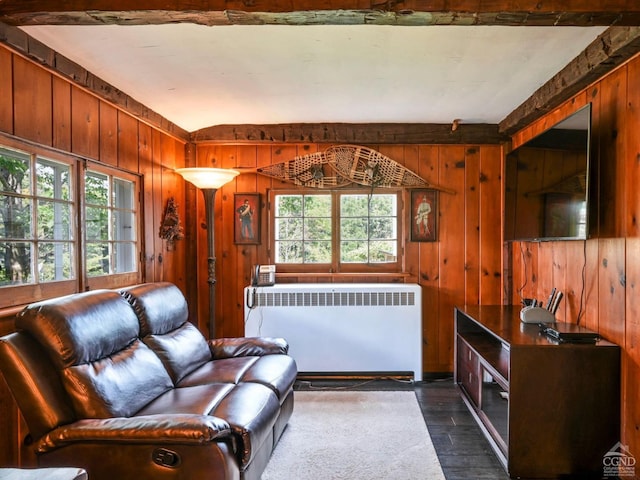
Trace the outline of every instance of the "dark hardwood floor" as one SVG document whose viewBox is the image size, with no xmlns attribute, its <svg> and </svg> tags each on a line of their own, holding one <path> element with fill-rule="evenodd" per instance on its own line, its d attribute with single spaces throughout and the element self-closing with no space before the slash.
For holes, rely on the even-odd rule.
<svg viewBox="0 0 640 480">
<path fill-rule="evenodd" d="M 442 468 L 447 480 L 508 480 L 509 478 L 463 402 L 459 392 L 451 378 L 413 383 L 414 382 L 389 379 L 363 380 L 332 380 L 307 378 L 298 381 L 295 388 L 300 390 L 323 389 L 378 390 L 414 390 Z"/>
</svg>

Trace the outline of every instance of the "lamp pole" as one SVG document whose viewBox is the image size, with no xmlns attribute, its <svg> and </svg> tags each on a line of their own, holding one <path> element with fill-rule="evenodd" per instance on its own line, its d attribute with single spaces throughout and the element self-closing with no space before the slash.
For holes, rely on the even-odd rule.
<svg viewBox="0 0 640 480">
<path fill-rule="evenodd" d="M 209 296 L 209 317 L 208 322 L 209 338 L 215 338 L 216 330 L 216 303 L 215 299 L 216 277 L 215 266 L 216 268 L 215 245 L 215 221 L 214 216 L 215 196 L 218 189 L 234 178 L 240 173 L 236 170 L 215 168 L 193 167 L 176 169 L 177 173 L 200 189 L 203 193 L 205 201 L 205 207 L 207 230 L 207 250 L 208 272 Z"/>
<path fill-rule="evenodd" d="M 216 188 L 203 188 L 202 190 L 205 200 L 205 207 L 207 230 L 207 243 L 208 253 L 207 257 L 208 267 L 208 276 L 207 281 L 209 285 L 209 338 L 215 338 L 216 328 L 216 296 L 215 292 L 216 282 L 216 267 L 215 244 L 215 228 L 214 217 L 215 197 L 217 190 Z"/>
</svg>

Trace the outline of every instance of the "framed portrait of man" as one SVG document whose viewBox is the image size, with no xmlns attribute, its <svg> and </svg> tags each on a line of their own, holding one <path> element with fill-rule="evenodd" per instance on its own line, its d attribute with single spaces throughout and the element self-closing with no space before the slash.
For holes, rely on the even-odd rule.
<svg viewBox="0 0 640 480">
<path fill-rule="evenodd" d="M 433 242 L 437 241 L 437 218 L 438 220 L 437 190 L 431 189 L 415 189 L 411 191 L 411 211 L 410 215 L 411 235 L 411 241 L 422 242 Z"/>
<path fill-rule="evenodd" d="M 260 226 L 261 222 L 260 213 L 260 193 L 234 193 L 234 210 L 235 214 L 234 229 L 234 243 L 239 244 L 260 244 Z"/>
</svg>

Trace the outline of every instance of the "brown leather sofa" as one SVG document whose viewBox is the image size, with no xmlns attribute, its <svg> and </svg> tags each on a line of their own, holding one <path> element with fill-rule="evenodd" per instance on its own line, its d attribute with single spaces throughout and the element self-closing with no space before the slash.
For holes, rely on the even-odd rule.
<svg viewBox="0 0 640 480">
<path fill-rule="evenodd" d="M 259 479 L 293 411 L 293 385 L 298 371 L 284 339 L 265 338 L 205 339 L 194 325 L 188 322 L 187 304 L 180 290 L 169 282 L 137 285 L 120 291 L 102 290 L 77 294 L 28 305 L 16 318 L 17 331 L 0 339 L 0 357 L 3 373 L 29 428 L 31 441 L 40 466 L 76 466 L 84 468 L 91 480 L 136 479 Z"/>
</svg>

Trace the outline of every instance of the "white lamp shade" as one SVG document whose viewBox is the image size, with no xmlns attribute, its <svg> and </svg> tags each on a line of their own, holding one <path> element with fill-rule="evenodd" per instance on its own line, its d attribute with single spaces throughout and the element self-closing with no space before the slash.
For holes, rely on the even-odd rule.
<svg viewBox="0 0 640 480">
<path fill-rule="evenodd" d="M 186 180 L 193 184 L 200 189 L 218 189 L 241 173 L 240 172 L 232 169 L 212 168 L 202 168 L 196 167 L 192 168 L 182 168 L 174 170 Z"/>
</svg>

